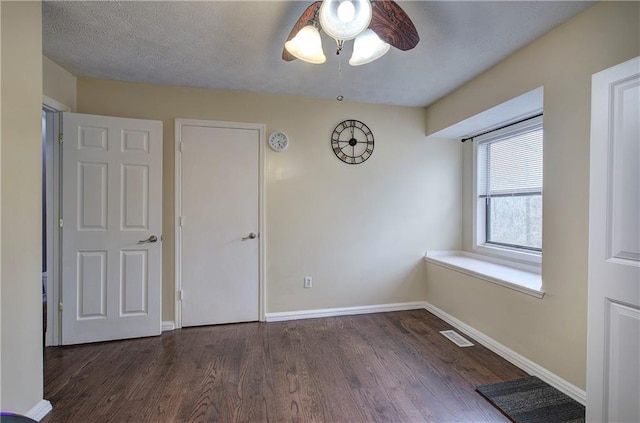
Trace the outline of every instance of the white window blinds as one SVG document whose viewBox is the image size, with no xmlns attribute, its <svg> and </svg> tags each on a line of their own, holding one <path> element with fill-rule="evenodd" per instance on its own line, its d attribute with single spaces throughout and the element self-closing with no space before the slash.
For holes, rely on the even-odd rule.
<svg viewBox="0 0 640 423">
<path fill-rule="evenodd" d="M 483 197 L 529 195 L 542 193 L 543 181 L 543 135 L 542 122 L 517 132 L 504 135 L 495 135 L 478 143 L 478 196 Z"/>
</svg>

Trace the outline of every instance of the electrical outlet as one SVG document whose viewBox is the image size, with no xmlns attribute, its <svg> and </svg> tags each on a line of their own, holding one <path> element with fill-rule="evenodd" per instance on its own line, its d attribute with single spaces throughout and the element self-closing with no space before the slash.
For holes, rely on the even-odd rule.
<svg viewBox="0 0 640 423">
<path fill-rule="evenodd" d="M 312 277 L 304 277 L 304 288 L 311 288 L 312 286 Z"/>
</svg>

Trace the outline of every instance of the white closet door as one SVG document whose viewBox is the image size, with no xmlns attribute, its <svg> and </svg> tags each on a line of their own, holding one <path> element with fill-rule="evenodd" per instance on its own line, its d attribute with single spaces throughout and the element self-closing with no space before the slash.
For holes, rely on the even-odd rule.
<svg viewBox="0 0 640 423">
<path fill-rule="evenodd" d="M 182 326 L 189 326 L 251 321 L 259 320 L 259 202 L 260 184 L 259 171 L 261 132 L 259 126 L 243 125 L 237 128 L 223 123 L 185 120 L 178 124 L 180 183 L 179 187 L 181 207 L 179 214 L 181 224 L 179 237 L 181 292 L 181 316 Z"/>
</svg>

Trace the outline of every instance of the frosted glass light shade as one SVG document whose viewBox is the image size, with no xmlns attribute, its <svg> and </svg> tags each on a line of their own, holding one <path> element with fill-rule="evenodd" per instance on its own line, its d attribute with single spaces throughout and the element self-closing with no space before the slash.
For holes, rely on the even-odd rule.
<svg viewBox="0 0 640 423">
<path fill-rule="evenodd" d="M 372 15 L 372 7 L 369 0 L 323 0 L 319 12 L 319 19 L 322 30 L 326 32 L 329 36 L 337 40 L 349 40 L 354 38 L 368 27 L 371 21 Z"/>
<path fill-rule="evenodd" d="M 285 42 L 285 49 L 295 57 L 306 62 L 316 64 L 321 64 L 326 61 L 326 57 L 323 52 L 322 47 L 320 34 L 317 28 L 312 25 L 307 25 L 300 30 L 292 40 Z"/>
<path fill-rule="evenodd" d="M 368 29 L 361 34 L 357 36 L 354 42 L 354 46 L 352 55 L 348 63 L 353 66 L 360 66 L 371 62 L 381 57 L 389 51 L 390 45 L 380 39 L 378 35 L 371 29 Z"/>
</svg>

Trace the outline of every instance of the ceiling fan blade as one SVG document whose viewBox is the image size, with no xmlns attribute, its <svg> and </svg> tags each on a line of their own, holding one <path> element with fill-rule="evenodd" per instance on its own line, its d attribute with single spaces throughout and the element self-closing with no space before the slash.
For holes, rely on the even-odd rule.
<svg viewBox="0 0 640 423">
<path fill-rule="evenodd" d="M 389 0 L 377 0 L 372 3 L 372 19 L 369 28 L 373 30 L 382 40 L 399 49 L 405 51 L 414 48 L 418 43 L 420 39 L 416 29 L 411 20 L 399 5 L 395 1 Z"/>
<path fill-rule="evenodd" d="M 307 8 L 300 17 L 295 24 L 292 29 L 286 41 L 284 42 L 291 40 L 303 27 L 307 25 L 317 12 L 322 2 L 320 1 L 316 1 Z M 291 61 L 297 59 L 292 55 L 283 47 L 282 59 L 286 61 Z"/>
</svg>

